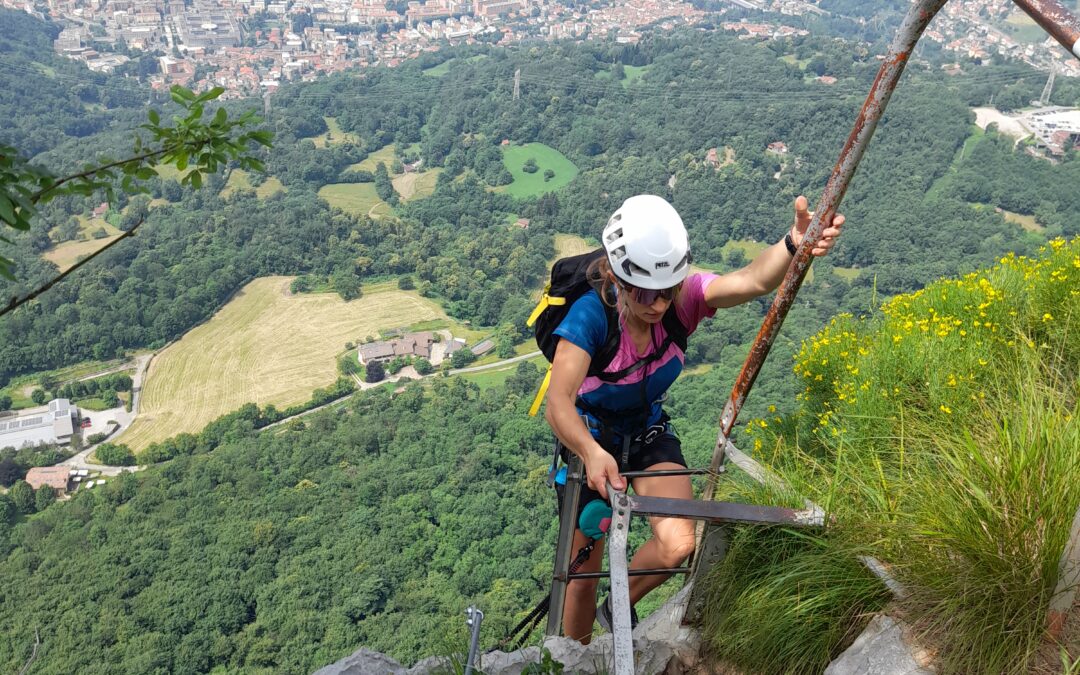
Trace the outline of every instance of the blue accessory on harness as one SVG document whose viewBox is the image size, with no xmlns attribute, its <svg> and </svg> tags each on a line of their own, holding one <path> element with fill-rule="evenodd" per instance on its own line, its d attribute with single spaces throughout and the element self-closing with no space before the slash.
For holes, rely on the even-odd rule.
<svg viewBox="0 0 1080 675">
<path fill-rule="evenodd" d="M 592 499 L 585 507 L 579 517 L 578 524 L 579 529 L 589 538 L 595 540 L 602 538 L 610 526 L 612 511 L 609 504 L 601 499 Z"/>
</svg>

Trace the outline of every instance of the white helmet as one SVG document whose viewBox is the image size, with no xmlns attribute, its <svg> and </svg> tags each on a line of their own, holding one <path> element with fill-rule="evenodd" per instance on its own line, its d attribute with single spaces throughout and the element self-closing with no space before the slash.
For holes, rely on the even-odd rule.
<svg viewBox="0 0 1080 675">
<path fill-rule="evenodd" d="M 653 195 L 638 195 L 629 198 L 611 215 L 602 235 L 602 240 L 611 268 L 620 279 L 636 287 L 657 290 L 673 287 L 683 281 L 688 276 L 691 260 L 687 232 L 677 211 L 663 198 Z"/>
</svg>

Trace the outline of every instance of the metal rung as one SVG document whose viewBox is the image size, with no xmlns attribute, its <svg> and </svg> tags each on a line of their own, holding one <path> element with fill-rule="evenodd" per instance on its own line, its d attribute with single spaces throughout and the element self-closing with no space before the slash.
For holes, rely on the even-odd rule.
<svg viewBox="0 0 1080 675">
<path fill-rule="evenodd" d="M 577 574 L 569 578 L 594 578 L 609 577 L 611 585 L 609 596 L 611 603 L 613 643 L 613 675 L 634 675 L 633 649 L 630 620 L 629 577 L 690 571 L 688 568 L 677 569 L 629 570 L 627 563 L 627 534 L 632 516 L 674 517 L 720 523 L 737 523 L 805 527 L 824 524 L 818 510 L 799 511 L 795 509 L 721 502 L 630 495 L 623 491 L 615 490 L 609 482 L 607 488 L 612 510 L 612 519 L 607 533 L 609 537 L 609 570 L 604 572 Z"/>
<path fill-rule="evenodd" d="M 653 477 L 676 476 L 687 475 L 691 476 L 704 475 L 708 475 L 714 473 L 708 469 L 702 468 L 684 468 L 682 469 L 674 469 L 647 471 L 628 471 L 620 474 L 623 478 L 630 479 L 641 477 Z"/>
<path fill-rule="evenodd" d="M 814 510 L 797 510 L 789 508 L 741 504 L 737 503 L 691 500 L 634 495 L 626 495 L 630 516 L 653 516 L 681 518 L 720 523 L 777 524 L 799 527 L 818 526 L 823 524 L 820 514 Z"/>
</svg>

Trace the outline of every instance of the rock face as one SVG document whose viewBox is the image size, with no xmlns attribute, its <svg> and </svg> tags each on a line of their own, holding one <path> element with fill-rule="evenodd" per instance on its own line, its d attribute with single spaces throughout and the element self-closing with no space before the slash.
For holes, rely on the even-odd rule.
<svg viewBox="0 0 1080 675">
<path fill-rule="evenodd" d="M 645 619 L 634 631 L 636 675 L 656 675 L 663 673 L 673 659 L 692 660 L 699 650 L 699 641 L 695 630 L 681 626 L 691 588 L 689 584 L 661 608 Z M 362 648 L 350 656 L 316 671 L 314 675 L 426 675 L 446 672 L 451 664 L 443 656 L 426 659 L 408 669 L 386 655 Z M 588 647 L 568 638 L 547 638 L 543 644 L 554 661 L 563 664 L 565 673 L 597 674 L 611 672 L 612 635 L 606 634 L 596 638 Z M 513 652 L 492 652 L 481 656 L 480 670 L 486 675 L 519 675 L 528 665 L 539 663 L 542 655 L 541 647 L 536 646 Z"/>
<path fill-rule="evenodd" d="M 682 673 L 684 667 L 697 661 L 700 645 L 699 635 L 692 629 L 681 625 L 691 591 L 689 584 L 661 608 L 645 619 L 634 631 L 635 675 L 652 675 Z M 905 641 L 901 625 L 888 616 L 881 615 L 874 618 L 860 637 L 825 670 L 825 675 L 932 675 L 933 671 L 921 666 L 912 647 Z M 316 671 L 314 675 L 435 675 L 454 671 L 453 664 L 445 657 L 428 658 L 409 668 L 382 654 L 362 648 L 350 656 Z M 586 646 L 567 638 L 546 638 L 543 644 L 553 660 L 563 665 L 565 673 L 595 674 L 612 672 L 613 641 L 611 634 L 603 634 Z M 520 675 L 527 666 L 541 662 L 542 648 L 534 646 L 513 652 L 492 652 L 481 656 L 480 670 L 486 675 Z"/>
<path fill-rule="evenodd" d="M 826 668 L 825 675 L 931 675 L 933 671 L 923 668 L 916 659 L 911 645 L 906 641 L 900 624 L 887 615 L 879 615 L 873 619 L 864 631 L 845 652 Z"/>
</svg>

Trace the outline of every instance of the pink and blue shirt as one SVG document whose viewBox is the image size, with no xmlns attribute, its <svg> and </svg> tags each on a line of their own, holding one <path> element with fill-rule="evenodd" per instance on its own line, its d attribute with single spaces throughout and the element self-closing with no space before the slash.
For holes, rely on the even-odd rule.
<svg viewBox="0 0 1080 675">
<path fill-rule="evenodd" d="M 636 433 L 661 421 L 663 396 L 682 371 L 685 358 L 683 350 L 672 341 L 662 356 L 646 366 L 613 383 L 594 376 L 586 377 L 577 395 L 589 407 L 611 412 L 609 417 L 618 420 L 620 411 L 635 411 L 625 421 L 627 426 L 614 429 L 617 433 Z M 571 342 L 593 356 L 603 346 L 607 333 L 607 313 L 598 293 L 594 289 L 575 301 L 554 334 Z M 715 314 L 715 309 L 708 307 L 705 301 L 705 289 L 717 275 L 709 273 L 696 273 L 688 276 L 676 301 L 677 317 L 690 335 L 702 320 Z M 621 331 L 618 351 L 603 372 L 616 373 L 651 355 L 664 343 L 667 333 L 662 323 L 653 324 L 653 340 L 643 354 L 637 351 L 625 326 L 625 318 L 620 316 Z M 644 401 L 649 408 L 647 419 L 643 421 L 639 416 Z M 598 428 L 601 422 L 592 415 L 588 415 Z"/>
</svg>

